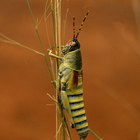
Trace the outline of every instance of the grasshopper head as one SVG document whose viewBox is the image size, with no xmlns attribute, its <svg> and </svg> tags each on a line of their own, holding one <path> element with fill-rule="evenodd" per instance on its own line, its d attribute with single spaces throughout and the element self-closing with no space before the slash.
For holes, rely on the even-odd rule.
<svg viewBox="0 0 140 140">
<path fill-rule="evenodd" d="M 69 43 L 65 45 L 65 46 L 62 50 L 62 54 L 64 55 L 75 50 L 79 49 L 80 48 L 80 44 L 78 40 L 76 39 L 78 38 L 73 38 Z"/>
</svg>

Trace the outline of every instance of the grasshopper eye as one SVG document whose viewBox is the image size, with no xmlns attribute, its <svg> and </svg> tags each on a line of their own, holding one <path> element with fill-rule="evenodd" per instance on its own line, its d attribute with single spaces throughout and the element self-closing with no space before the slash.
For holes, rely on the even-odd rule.
<svg viewBox="0 0 140 140">
<path fill-rule="evenodd" d="M 70 45 L 74 47 L 75 45 L 76 47 L 76 42 L 74 42 L 72 41 Z"/>
</svg>

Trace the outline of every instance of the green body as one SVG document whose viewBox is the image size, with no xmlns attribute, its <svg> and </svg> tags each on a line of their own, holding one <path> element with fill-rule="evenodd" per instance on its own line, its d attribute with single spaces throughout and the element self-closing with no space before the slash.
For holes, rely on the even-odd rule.
<svg viewBox="0 0 140 140">
<path fill-rule="evenodd" d="M 87 135 L 89 130 L 88 125 L 87 119 L 85 113 L 83 98 L 83 94 L 82 79 L 82 64 L 81 53 L 80 49 L 77 49 L 77 50 L 69 52 L 62 58 L 62 62 L 59 68 L 59 73 L 60 91 L 61 98 L 63 105 L 65 109 L 68 113 L 69 119 L 71 123 L 72 127 L 75 127 L 81 138 L 85 138 Z M 76 86 L 73 85 L 74 72 L 77 72 L 78 76 L 78 81 Z"/>
</svg>

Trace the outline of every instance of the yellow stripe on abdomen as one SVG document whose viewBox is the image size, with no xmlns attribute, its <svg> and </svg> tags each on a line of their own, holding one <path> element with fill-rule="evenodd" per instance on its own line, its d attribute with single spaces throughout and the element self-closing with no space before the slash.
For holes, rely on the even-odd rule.
<svg viewBox="0 0 140 140">
<path fill-rule="evenodd" d="M 81 129 L 87 127 L 88 125 L 87 121 L 84 122 L 86 123 L 80 124 L 80 123 L 76 125 L 76 129 Z"/>
<path fill-rule="evenodd" d="M 76 110 L 84 107 L 84 103 L 82 102 L 75 102 L 77 103 L 72 103 L 70 104 L 71 110 Z"/>
<path fill-rule="evenodd" d="M 80 95 L 72 95 L 68 96 L 69 100 L 69 103 L 74 103 L 83 101 L 83 97 L 80 93 Z"/>
<path fill-rule="evenodd" d="M 84 115 L 81 115 L 77 117 L 74 117 L 74 122 L 77 123 L 87 120 L 85 113 Z"/>
<path fill-rule="evenodd" d="M 85 114 L 85 110 L 83 108 L 78 110 L 74 110 L 70 111 L 72 112 L 72 117 L 79 116 L 83 114 Z"/>
</svg>

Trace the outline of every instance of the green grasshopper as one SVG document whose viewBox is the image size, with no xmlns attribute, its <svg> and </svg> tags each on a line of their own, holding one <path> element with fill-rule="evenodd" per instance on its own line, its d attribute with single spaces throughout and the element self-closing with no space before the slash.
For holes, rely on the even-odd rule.
<svg viewBox="0 0 140 140">
<path fill-rule="evenodd" d="M 88 123 L 87 118 L 85 112 L 83 99 L 83 95 L 82 76 L 82 59 L 81 55 L 80 44 L 78 40 L 78 36 L 89 13 L 88 11 L 82 22 L 77 34 L 75 36 L 75 18 L 73 18 L 73 29 L 74 35 L 73 33 L 73 38 L 69 43 L 64 46 L 61 52 L 63 56 L 63 57 L 58 56 L 54 54 L 53 54 L 51 50 L 49 52 L 49 56 L 56 58 L 61 60 L 61 63 L 59 67 L 58 78 L 59 83 L 60 97 L 64 108 L 68 114 L 71 125 L 71 127 L 76 129 L 80 137 L 80 140 L 82 140 L 86 138 L 89 132 L 91 132 L 91 131 L 88 126 Z"/>
</svg>

